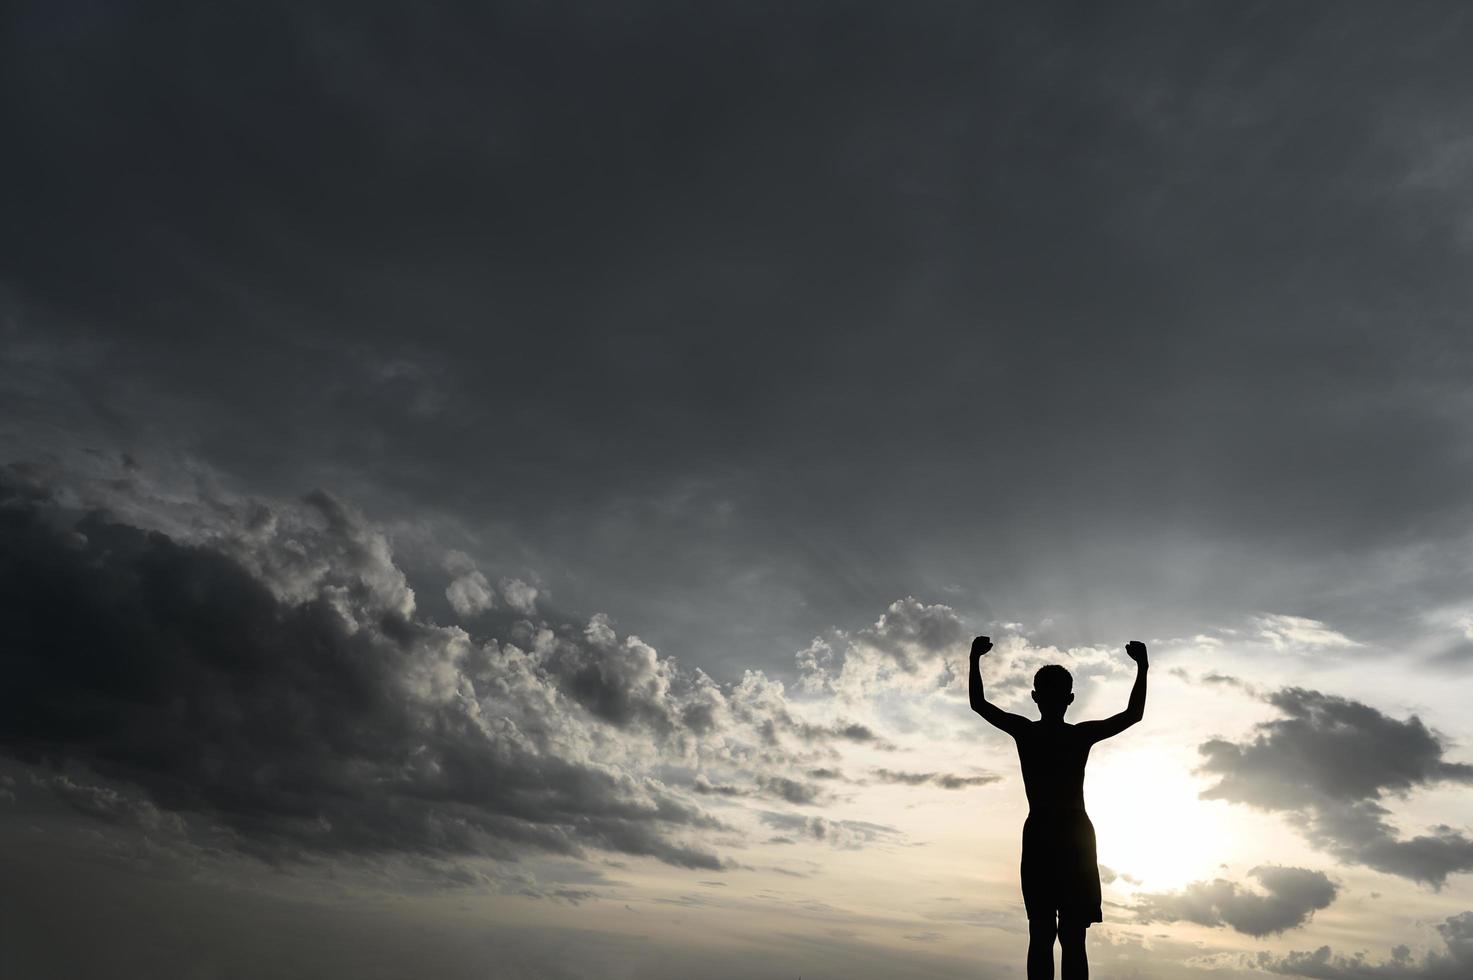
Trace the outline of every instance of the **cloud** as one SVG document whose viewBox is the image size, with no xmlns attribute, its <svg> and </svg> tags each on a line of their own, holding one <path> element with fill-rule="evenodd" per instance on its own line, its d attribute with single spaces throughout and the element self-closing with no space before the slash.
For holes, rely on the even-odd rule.
<svg viewBox="0 0 1473 980">
<path fill-rule="evenodd" d="M 618 637 L 608 617 L 598 612 L 583 629 L 581 640 L 559 635 L 551 629 L 540 629 L 533 638 L 533 648 L 566 691 L 596 716 L 620 728 L 640 724 L 665 734 L 675 729 L 680 720 L 671 691 L 675 681 L 673 664 L 636 636 Z"/>
<path fill-rule="evenodd" d="M 1268 695 L 1265 700 L 1286 716 L 1258 725 L 1255 739 L 1244 744 L 1212 739 L 1198 748 L 1205 758 L 1200 771 L 1219 777 L 1219 782 L 1205 796 L 1251 803 L 1275 810 L 1325 799 L 1348 802 L 1405 791 L 1442 780 L 1473 782 L 1473 766 L 1444 761 L 1442 743 L 1415 715 L 1400 722 L 1363 703 L 1302 688 L 1286 688 Z"/>
<path fill-rule="evenodd" d="M 766 811 L 759 815 L 763 823 L 780 831 L 784 836 L 769 842 L 792 842 L 793 838 L 806 839 L 823 842 L 840 849 L 858 849 L 872 844 L 892 842 L 900 839 L 900 832 L 894 827 L 865 821 L 849 820 L 832 820 L 824 817 Z"/>
<path fill-rule="evenodd" d="M 871 769 L 871 777 L 882 782 L 916 786 L 930 784 L 945 789 L 959 789 L 995 783 L 1001 780 L 1001 776 L 994 774 L 985 774 L 966 776 L 933 772 L 915 772 L 899 771 L 882 768 Z"/>
<path fill-rule="evenodd" d="M 1370 961 L 1362 952 L 1347 956 L 1334 953 L 1328 945 L 1312 951 L 1294 951 L 1282 956 L 1263 953 L 1245 963 L 1271 973 L 1324 980 L 1463 980 L 1473 974 L 1473 911 L 1466 911 L 1445 920 L 1436 927 L 1444 945 L 1443 950 L 1430 950 L 1418 959 L 1405 944 L 1392 948 L 1389 958 L 1376 962 Z"/>
<path fill-rule="evenodd" d="M 731 784 L 720 784 L 711 782 L 704 774 L 698 774 L 693 783 L 692 788 L 701 795 L 735 797 L 751 795 L 751 789 Z"/>
<path fill-rule="evenodd" d="M 694 781 L 693 788 L 698 794 L 715 796 L 736 797 L 767 796 L 797 805 L 810 805 L 823 801 L 826 797 L 821 789 L 811 784 L 781 776 L 760 776 L 753 785 L 745 787 L 727 783 L 713 783 L 701 773 Z"/>
<path fill-rule="evenodd" d="M 784 777 L 765 777 L 761 783 L 764 790 L 790 803 L 797 804 L 811 804 L 820 800 L 823 794 L 818 788 L 810 784 Z"/>
<path fill-rule="evenodd" d="M 1253 618 L 1259 638 L 1270 644 L 1275 650 L 1298 649 L 1318 650 L 1354 647 L 1360 645 L 1342 633 L 1317 620 L 1299 616 L 1280 614 L 1266 614 Z"/>
<path fill-rule="evenodd" d="M 1141 894 L 1132 910 L 1143 923 L 1186 921 L 1209 927 L 1229 927 L 1244 934 L 1259 937 L 1280 933 L 1303 925 L 1318 910 L 1328 907 L 1338 894 L 1338 887 L 1322 872 L 1292 867 L 1260 866 L 1248 872 L 1259 884 L 1261 891 L 1250 890 L 1226 879 L 1195 882 L 1178 891 Z"/>
<path fill-rule="evenodd" d="M 1473 840 L 1456 828 L 1442 824 L 1429 827 L 1426 833 L 1400 838 L 1396 827 L 1387 820 L 1389 811 L 1376 803 L 1365 801 L 1340 808 L 1321 808 L 1312 812 L 1311 821 L 1306 829 L 1308 838 L 1344 862 L 1364 865 L 1378 871 L 1401 876 L 1440 888 L 1449 874 L 1473 872 Z"/>
<path fill-rule="evenodd" d="M 112 823 L 135 827 L 147 831 L 184 832 L 184 825 L 177 815 L 163 812 L 147 800 L 112 787 L 79 781 L 69 774 L 56 774 L 47 776 L 33 776 L 33 782 L 81 813 Z"/>
<path fill-rule="evenodd" d="M 855 633 L 856 643 L 891 656 L 904 670 L 914 670 L 918 661 L 932 658 L 958 646 L 967 638 L 963 626 L 951 607 L 939 604 L 927 605 L 911 596 L 892 603 L 875 624 Z"/>
<path fill-rule="evenodd" d="M 911 596 L 893 602 L 875 623 L 856 631 L 833 630 L 815 640 L 796 656 L 804 690 L 837 694 L 854 702 L 883 687 L 935 687 L 937 671 L 946 671 L 945 653 L 958 651 L 966 636 L 964 626 L 952 607 L 941 604 L 927 604 Z"/>
<path fill-rule="evenodd" d="M 841 747 L 894 748 L 874 726 L 789 697 L 783 683 L 755 670 L 724 688 L 699 669 L 687 670 L 599 612 L 583 623 L 513 620 L 496 639 L 424 620 L 385 534 L 340 500 L 318 491 L 293 504 L 240 498 L 215 490 L 163 494 L 130 479 L 67 483 L 57 474 L 11 467 L 0 470 L 0 583 L 13 607 L 0 665 L 14 681 L 0 693 L 0 751 L 37 767 L 51 795 L 100 820 L 137 827 L 183 817 L 239 850 L 277 859 L 310 855 L 360 860 L 373 855 L 515 857 L 528 848 L 579 857 L 594 849 L 648 856 L 679 866 L 723 868 L 710 841 L 739 839 L 698 805 L 702 798 L 764 797 L 804 808 L 828 802 L 817 780 L 838 778 Z M 798 817 L 802 838 L 846 847 L 881 838 L 888 827 Z M 939 642 L 935 614 L 901 603 L 917 616 L 897 631 L 909 643 Z M 452 553 L 441 564 L 462 582 L 477 573 L 468 556 Z M 986 777 L 928 774 L 943 789 L 977 784 Z M 65 767 L 66 778 L 45 776 L 52 765 Z"/>
<path fill-rule="evenodd" d="M 518 578 L 502 578 L 498 584 L 509 607 L 527 616 L 532 616 L 536 614 L 536 603 L 539 596 L 539 589 Z"/>
<path fill-rule="evenodd" d="M 114 13 L 24 18 L 31 56 L 10 60 L 24 102 L 6 106 L 18 187 L 7 260 L 8 419 L 37 441 L 98 422 L 175 445 L 210 444 L 220 465 L 253 479 L 327 468 L 374 491 L 468 523 L 510 519 L 519 538 L 580 575 L 621 621 L 650 623 L 659 609 L 694 609 L 692 632 L 800 636 L 854 618 L 873 595 L 904 596 L 922 574 L 1024 607 L 1043 595 L 1147 596 L 1189 620 L 1282 590 L 1278 574 L 1243 575 L 1264 545 L 1279 545 L 1285 577 L 1352 546 L 1357 560 L 1415 527 L 1433 543 L 1466 526 L 1465 426 L 1452 407 L 1464 385 L 1420 354 L 1444 344 L 1456 366 L 1470 342 L 1452 316 L 1462 289 L 1455 192 L 1403 186 L 1459 125 L 1450 24 L 1417 17 L 1393 25 L 1349 13 L 1337 48 L 1305 21 L 1201 25 L 1195 8 L 1110 14 L 1114 28 L 1082 37 L 1023 7 L 865 11 L 842 39 L 815 8 L 782 21 L 830 85 L 794 100 L 790 65 L 771 54 L 772 15 L 742 4 L 698 20 L 636 17 L 634 47 L 604 50 L 604 15 L 519 4 L 494 23 L 447 6 L 411 56 L 399 51 L 400 30 L 358 6 L 303 17 L 294 5 L 270 4 L 281 15 L 246 24 L 219 12 L 176 25 Z M 1181 533 L 1216 552 L 1210 587 L 1133 554 L 1162 554 L 1175 535 L 1150 518 L 1186 491 L 1197 503 Z M 811 370 L 830 351 L 892 371 L 902 333 L 918 351 L 948 350 L 921 384 L 877 384 L 866 370 Z M 655 502 L 629 522 L 650 546 L 634 552 L 625 533 L 600 534 L 612 500 L 634 508 L 683 480 L 713 483 L 709 513 Z M 292 52 L 270 81 L 294 97 L 266 103 L 232 65 L 246 37 Z M 1117 338 L 1076 361 L 1056 356 L 1084 296 Z M 1390 82 L 1359 69 L 1385 33 L 1428 57 Z M 931 73 L 959 25 L 988 50 L 942 85 Z M 1194 41 L 1191 77 L 1147 40 L 1158 15 Z M 580 52 L 567 87 L 523 37 L 545 37 Z M 170 116 L 141 113 L 162 75 L 197 95 Z M 986 363 L 993 397 L 1027 412 L 991 412 L 963 382 L 966 366 Z M 1156 378 L 1130 413 L 1108 399 L 1122 370 Z M 657 357 L 607 349 L 610 324 L 637 324 Z M 666 208 L 679 187 L 728 195 L 710 215 Z M 967 439 L 1012 447 L 1010 479 L 996 481 L 997 461 L 954 451 Z M 705 104 L 753 106 L 668 126 L 691 88 Z M 540 371 L 484 372 L 492 364 L 561 364 L 556 411 Z M 1346 317 L 1367 317 L 1361 344 L 1324 357 Z M 446 187 L 519 187 L 517 200 L 446 198 Z M 1160 447 L 1184 441 L 1180 486 L 1159 478 Z M 252 255 L 267 211 L 281 238 L 258 265 L 224 257 Z M 1308 150 L 1297 125 L 1310 118 L 1344 137 Z M 589 166 L 588 148 L 625 143 L 618 165 Z M 82 36 L 140 57 L 100 63 Z M 1363 469 L 1407 474 L 1389 490 L 1356 478 Z M 893 311 L 861 338 L 844 326 L 875 310 Z M 1413 262 L 1423 278 L 1352 276 Z M 1320 303 L 1325 316 L 1293 316 L 1289 297 Z M 1040 289 L 1063 268 L 1082 293 Z M 1370 327 L 1398 309 L 1416 310 L 1395 331 Z M 363 180 L 324 187 L 321 174 L 357 171 Z M 952 324 L 986 321 L 990 330 L 958 337 Z M 1280 221 L 1242 220 L 1269 201 Z M 1245 71 L 1241 51 L 1261 52 L 1263 71 Z M 712 346 L 684 343 L 697 319 Z M 953 488 L 987 486 L 988 506 Z M 611 283 L 603 277 L 611 255 L 627 264 Z M 186 329 L 220 342 L 178 345 Z M 1079 527 L 1033 514 L 1088 516 Z M 810 249 L 769 248 L 814 234 Z M 264 160 L 217 149 L 260 147 Z"/>
<path fill-rule="evenodd" d="M 10 681 L 0 694 L 0 750 L 26 761 L 59 760 L 138 787 L 139 800 L 58 776 L 50 788 L 81 811 L 112 821 L 154 819 L 158 811 L 199 814 L 229 829 L 242 848 L 283 855 L 406 852 L 508 856 L 525 847 L 575 855 L 590 847 L 646 855 L 681 866 L 719 868 L 715 853 L 690 841 L 719 825 L 649 774 L 657 734 L 685 740 L 699 736 L 681 723 L 682 692 L 705 697 L 699 682 L 672 690 L 669 667 L 635 637 L 620 640 L 598 616 L 579 635 L 533 635 L 528 643 L 476 643 L 458 628 L 437 627 L 415 619 L 413 597 L 380 535 L 333 498 L 314 493 L 298 508 L 251 504 L 196 543 L 111 520 L 101 511 L 74 512 L 6 475 L 0 486 L 0 581 L 10 610 L 1 662 Z M 619 754 L 598 750 L 597 725 L 658 731 L 622 740 Z"/>
<path fill-rule="evenodd" d="M 1309 840 L 1343 860 L 1438 886 L 1452 873 L 1473 870 L 1473 840 L 1444 825 L 1408 840 L 1398 836 L 1381 801 L 1441 782 L 1473 783 L 1473 766 L 1445 760 L 1443 742 L 1414 715 L 1402 722 L 1360 702 L 1301 688 L 1286 688 L 1266 697 L 1284 716 L 1258 725 L 1253 739 L 1239 743 L 1215 738 L 1198 746 L 1203 760 L 1197 771 L 1217 779 L 1201 796 L 1302 815 L 1300 825 Z"/>
<path fill-rule="evenodd" d="M 475 567 L 474 563 L 464 552 L 452 551 L 447 558 L 446 567 L 455 577 L 445 591 L 446 598 L 459 617 L 468 619 L 495 607 L 495 595 L 485 575 Z"/>
<path fill-rule="evenodd" d="M 454 580 L 445 591 L 446 597 L 457 614 L 464 619 L 470 618 L 494 607 L 494 595 L 484 575 L 478 571 L 473 571 Z"/>
<path fill-rule="evenodd" d="M 840 717 L 829 721 L 812 721 L 799 715 L 797 703 L 790 699 L 784 684 L 760 671 L 747 670 L 740 681 L 720 697 L 719 708 L 722 715 L 751 729 L 768 746 L 779 748 L 790 742 L 800 749 L 814 749 L 832 744 L 852 743 L 882 750 L 892 750 L 894 746 L 868 725 Z"/>
</svg>

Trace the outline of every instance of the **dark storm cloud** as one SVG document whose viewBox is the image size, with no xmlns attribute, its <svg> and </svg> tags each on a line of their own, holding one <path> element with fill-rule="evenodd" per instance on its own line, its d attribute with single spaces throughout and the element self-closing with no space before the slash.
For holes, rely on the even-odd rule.
<svg viewBox="0 0 1473 980">
<path fill-rule="evenodd" d="M 59 439 L 143 451 L 184 447 L 268 494 L 327 484 L 392 518 L 427 514 L 478 533 L 488 583 L 536 569 L 573 608 L 598 606 L 714 670 L 736 651 L 796 648 L 829 623 L 852 622 L 895 596 L 958 587 L 1016 621 L 1070 606 L 1077 631 L 1113 631 L 1151 606 L 1185 622 L 1272 605 L 1328 555 L 1365 577 L 1367 594 L 1295 604 L 1360 636 L 1406 621 L 1406 596 L 1377 592 L 1377 564 L 1354 562 L 1388 543 L 1443 540 L 1468 517 L 1465 414 L 1450 409 L 1468 377 L 1465 164 L 1457 149 L 1470 77 L 1467 19 L 1440 7 L 1133 4 L 1066 13 L 1051 5 L 510 4 L 254 4 L 247 7 L 20 4 L 0 50 L 5 186 L 3 436 L 13 458 Z M 1430 597 L 1467 594 L 1467 563 L 1409 586 Z"/>
<path fill-rule="evenodd" d="M 80 782 L 65 773 L 35 778 L 36 785 L 45 789 L 80 813 L 109 822 L 146 830 L 168 829 L 181 832 L 184 826 L 177 816 L 164 813 L 148 801 L 110 787 Z"/>
<path fill-rule="evenodd" d="M 1256 880 L 1262 891 L 1253 891 L 1227 879 L 1193 882 L 1180 891 L 1138 894 L 1133 911 L 1144 923 L 1186 921 L 1209 927 L 1227 926 L 1241 933 L 1257 937 L 1277 934 L 1304 925 L 1316 911 L 1326 908 L 1334 901 L 1339 889 L 1324 873 L 1300 868 L 1273 866 L 1260 866 L 1251 870 L 1248 875 Z"/>
<path fill-rule="evenodd" d="M 1272 973 L 1325 980 L 1462 980 L 1473 973 L 1473 912 L 1464 912 L 1448 918 L 1436 926 L 1445 948 L 1430 951 L 1418 959 L 1406 945 L 1396 946 L 1386 960 L 1371 962 L 1364 954 L 1338 955 L 1327 945 L 1312 951 L 1296 951 L 1282 956 L 1260 953 L 1252 965 Z"/>
<path fill-rule="evenodd" d="M 1276 691 L 1265 699 L 1284 716 L 1255 726 L 1257 734 L 1249 741 L 1209 740 L 1198 747 L 1203 759 L 1198 771 L 1217 779 L 1201 796 L 1303 815 L 1301 827 L 1310 840 L 1343 860 L 1438 886 L 1452 873 L 1473 871 L 1473 840 L 1449 826 L 1433 827 L 1430 833 L 1402 839 L 1380 801 L 1442 782 L 1473 783 L 1473 766 L 1445 760 L 1443 743 L 1414 715 L 1402 722 L 1360 702 L 1295 687 Z"/>
<path fill-rule="evenodd" d="M 43 782 L 80 812 L 114 822 L 156 826 L 171 813 L 200 814 L 230 827 L 244 848 L 270 854 L 413 852 L 510 856 L 523 846 L 576 855 L 589 846 L 649 856 L 682 866 L 720 868 L 715 855 L 680 841 L 681 833 L 719 825 L 657 784 L 557 749 L 567 722 L 558 715 L 556 677 L 538 669 L 514 647 L 471 647 L 464 634 L 424 624 L 406 612 L 413 603 L 377 538 L 337 502 L 319 494 L 308 500 L 319 521 L 310 551 L 295 534 L 284 550 L 289 568 L 256 546 L 257 567 L 274 569 L 288 590 L 306 583 L 289 575 L 323 561 L 323 577 L 301 601 L 285 601 L 229 552 L 242 544 L 194 545 L 109 519 L 100 512 L 72 513 L 7 473 L 0 490 L 0 592 L 4 595 L 0 749 L 29 763 L 78 765 L 141 788 L 147 800 L 57 774 Z M 263 523 L 287 519 L 256 510 Z M 636 714 L 614 716 L 632 725 Z"/>
<path fill-rule="evenodd" d="M 598 717 L 619 727 L 645 725 L 661 733 L 669 733 L 681 723 L 680 708 L 670 697 L 672 665 L 659 657 L 653 648 L 633 637 L 619 640 L 606 616 L 596 615 L 584 631 L 583 643 L 549 638 L 547 661 L 550 669 L 578 702 Z M 690 709 L 690 715 L 698 727 L 707 723 L 699 705 Z"/>
</svg>

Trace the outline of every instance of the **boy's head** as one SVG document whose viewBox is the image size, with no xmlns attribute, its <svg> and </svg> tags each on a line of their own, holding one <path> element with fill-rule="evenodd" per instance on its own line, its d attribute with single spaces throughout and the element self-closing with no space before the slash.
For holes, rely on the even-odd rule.
<svg viewBox="0 0 1473 980">
<path fill-rule="evenodd" d="M 1074 698 L 1072 691 L 1072 676 L 1066 668 L 1060 665 L 1048 665 L 1039 669 L 1035 675 L 1032 698 L 1039 708 L 1042 715 L 1046 717 L 1062 717 L 1065 711 Z"/>
</svg>

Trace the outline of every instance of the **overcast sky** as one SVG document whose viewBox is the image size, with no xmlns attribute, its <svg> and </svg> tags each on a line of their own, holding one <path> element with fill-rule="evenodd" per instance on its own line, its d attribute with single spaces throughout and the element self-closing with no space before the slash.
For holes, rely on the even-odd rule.
<svg viewBox="0 0 1473 980">
<path fill-rule="evenodd" d="M 1116 711 L 1130 685 L 1124 641 L 1147 640 L 1156 666 L 1146 724 L 1097 751 L 1088 795 L 1112 881 L 1092 944 L 1101 970 L 1156 976 L 1454 977 L 1473 969 L 1473 732 L 1463 704 L 1473 670 L 1473 49 L 1471 18 L 1454 4 L 616 3 L 12 5 L 0 36 L 0 465 L 0 664 L 0 853 L 6 875 L 0 966 L 23 975 L 382 975 L 625 976 L 1020 976 L 1026 935 L 1014 868 L 1024 804 L 1010 744 L 965 709 L 965 644 L 974 631 L 999 638 L 988 674 L 1004 705 L 1023 710 L 1030 669 L 1057 660 L 1076 672 L 1080 718 Z M 1138 814 L 1145 784 L 1162 827 Z"/>
</svg>

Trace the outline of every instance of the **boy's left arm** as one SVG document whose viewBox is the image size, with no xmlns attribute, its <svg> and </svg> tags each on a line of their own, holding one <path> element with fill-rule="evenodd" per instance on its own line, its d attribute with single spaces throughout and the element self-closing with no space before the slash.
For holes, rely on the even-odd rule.
<svg viewBox="0 0 1473 980">
<path fill-rule="evenodd" d="M 1139 641 L 1130 641 L 1126 647 L 1126 653 L 1137 665 L 1137 675 L 1125 710 L 1106 719 L 1081 723 L 1075 727 L 1093 742 L 1114 736 L 1143 719 L 1147 689 L 1148 656 L 1145 644 Z"/>
</svg>

